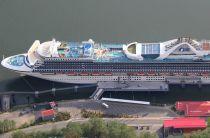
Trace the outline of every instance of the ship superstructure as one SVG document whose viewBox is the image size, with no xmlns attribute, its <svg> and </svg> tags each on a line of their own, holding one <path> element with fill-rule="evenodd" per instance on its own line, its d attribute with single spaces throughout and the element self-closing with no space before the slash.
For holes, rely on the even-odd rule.
<svg viewBox="0 0 210 138">
<path fill-rule="evenodd" d="M 176 83 L 178 81 L 184 81 L 192 83 L 210 83 L 210 41 L 206 40 L 198 41 L 188 37 L 182 37 L 164 42 L 152 43 L 144 43 L 134 42 L 126 44 L 114 44 L 96 43 L 92 40 L 80 42 L 65 42 L 53 40 L 42 43 L 38 40 L 35 41 L 27 53 L 9 57 L 3 60 L 1 64 L 5 67 L 20 73 L 48 80 L 52 81 L 68 83 L 78 83 L 85 84 L 103 82 L 117 82 L 115 83 L 124 82 L 147 82 L 151 81 L 158 82 Z"/>
</svg>

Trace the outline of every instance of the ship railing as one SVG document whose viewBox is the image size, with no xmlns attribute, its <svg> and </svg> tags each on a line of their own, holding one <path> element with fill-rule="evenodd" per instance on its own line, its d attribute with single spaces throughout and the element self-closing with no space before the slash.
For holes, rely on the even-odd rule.
<svg viewBox="0 0 210 138">
<path fill-rule="evenodd" d="M 210 43 L 210 40 L 201 40 L 201 43 Z"/>
<path fill-rule="evenodd" d="M 49 58 L 45 58 L 46 61 L 93 61 L 93 58 L 65 58 L 55 57 L 51 57 Z"/>
</svg>

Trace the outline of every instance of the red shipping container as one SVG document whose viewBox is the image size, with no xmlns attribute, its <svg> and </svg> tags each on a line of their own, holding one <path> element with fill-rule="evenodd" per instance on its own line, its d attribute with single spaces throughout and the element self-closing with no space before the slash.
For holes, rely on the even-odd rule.
<svg viewBox="0 0 210 138">
<path fill-rule="evenodd" d="M 182 110 L 185 114 L 185 116 L 192 117 L 200 117 L 204 116 L 202 117 L 210 116 L 210 101 L 197 101 L 199 102 L 195 101 L 178 101 L 180 102 L 176 102 L 176 110 L 181 112 Z"/>
<path fill-rule="evenodd" d="M 182 118 L 182 117 L 180 118 L 166 119 L 163 124 L 164 128 L 171 128 L 169 127 L 178 128 L 206 128 L 207 126 L 205 119 L 200 118 L 196 117 Z"/>
</svg>

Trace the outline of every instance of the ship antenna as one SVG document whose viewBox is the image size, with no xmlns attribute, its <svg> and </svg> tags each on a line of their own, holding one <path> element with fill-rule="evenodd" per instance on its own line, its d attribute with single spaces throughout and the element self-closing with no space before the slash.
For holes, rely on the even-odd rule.
<svg viewBox="0 0 210 138">
<path fill-rule="evenodd" d="M 5 56 L 4 58 L 4 53 L 2 56 L 2 57 L 4 61 Z"/>
</svg>

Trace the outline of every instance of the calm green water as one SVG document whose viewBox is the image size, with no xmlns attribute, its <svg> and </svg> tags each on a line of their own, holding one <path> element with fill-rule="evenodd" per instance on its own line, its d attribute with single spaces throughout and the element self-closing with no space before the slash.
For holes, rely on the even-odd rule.
<svg viewBox="0 0 210 138">
<path fill-rule="evenodd" d="M 23 53 L 26 52 L 33 42 L 34 40 L 38 39 L 42 41 L 51 40 L 53 37 L 59 40 L 74 41 L 81 41 L 91 38 L 96 41 L 101 42 L 115 42 L 150 41 L 162 41 L 174 38 L 180 36 L 189 36 L 200 39 L 210 39 L 210 0 L 0 0 L 0 58 L 2 55 L 9 56 L 19 53 Z M 30 89 L 30 87 L 24 83 L 23 79 L 16 74 L 0 67 L 0 91 L 15 90 L 21 90 Z M 35 81 L 29 77 L 29 81 L 34 81 L 35 87 L 46 87 L 51 86 L 51 83 L 35 79 Z"/>
</svg>

